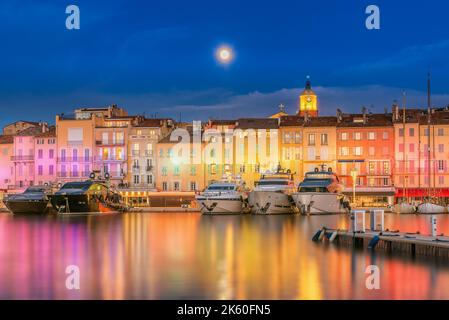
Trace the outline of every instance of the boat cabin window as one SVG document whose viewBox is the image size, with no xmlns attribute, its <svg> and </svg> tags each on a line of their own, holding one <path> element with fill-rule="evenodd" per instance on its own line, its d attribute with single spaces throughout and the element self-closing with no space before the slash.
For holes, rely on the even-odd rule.
<svg viewBox="0 0 449 320">
<path fill-rule="evenodd" d="M 261 180 L 257 182 L 257 185 L 261 186 L 268 185 L 289 185 L 289 181 L 285 180 Z"/>
<path fill-rule="evenodd" d="M 209 191 L 230 191 L 235 190 L 235 186 L 210 186 L 206 189 Z"/>
<path fill-rule="evenodd" d="M 90 183 L 89 183 L 72 182 L 64 184 L 61 190 L 71 189 L 88 190 L 91 185 Z"/>
<path fill-rule="evenodd" d="M 327 188 L 325 187 L 300 187 L 299 190 L 300 194 L 302 192 L 307 193 L 311 192 L 311 193 L 315 192 L 322 193 L 327 193 L 329 192 Z"/>
<path fill-rule="evenodd" d="M 34 187 L 28 187 L 25 191 L 25 193 L 41 193 L 46 191 L 47 189 L 44 187 L 36 186 L 32 186 Z"/>
</svg>

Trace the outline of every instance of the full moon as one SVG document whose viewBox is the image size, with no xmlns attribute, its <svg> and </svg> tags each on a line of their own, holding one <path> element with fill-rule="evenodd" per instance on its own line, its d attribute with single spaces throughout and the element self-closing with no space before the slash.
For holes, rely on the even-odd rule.
<svg viewBox="0 0 449 320">
<path fill-rule="evenodd" d="M 217 58 L 220 63 L 222 63 L 226 64 L 231 62 L 233 58 L 233 53 L 231 48 L 225 46 L 221 46 L 223 47 L 218 48 L 216 54 Z"/>
</svg>

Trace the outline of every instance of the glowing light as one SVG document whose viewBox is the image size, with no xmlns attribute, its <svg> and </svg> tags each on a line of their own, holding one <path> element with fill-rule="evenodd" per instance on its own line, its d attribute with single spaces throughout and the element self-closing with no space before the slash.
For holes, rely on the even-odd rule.
<svg viewBox="0 0 449 320">
<path fill-rule="evenodd" d="M 223 64 L 227 64 L 231 62 L 233 60 L 234 56 L 233 49 L 227 46 L 222 46 L 218 48 L 216 52 L 216 57 L 219 62 Z"/>
</svg>

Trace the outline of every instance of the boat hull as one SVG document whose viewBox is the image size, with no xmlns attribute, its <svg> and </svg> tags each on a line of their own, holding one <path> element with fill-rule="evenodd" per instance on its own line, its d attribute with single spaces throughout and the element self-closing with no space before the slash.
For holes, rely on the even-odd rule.
<svg viewBox="0 0 449 320">
<path fill-rule="evenodd" d="M 55 195 L 51 197 L 51 203 L 53 207 L 57 212 L 62 213 L 77 213 L 96 212 L 100 212 L 100 207 L 98 201 L 88 201 L 88 196 L 84 194 L 82 195 Z"/>
<path fill-rule="evenodd" d="M 335 214 L 348 213 L 350 209 L 349 210 L 349 205 L 346 205 L 343 196 L 336 193 L 294 193 L 292 197 L 298 209 L 301 214 Z"/>
<path fill-rule="evenodd" d="M 44 214 L 49 212 L 48 203 L 50 201 L 42 199 L 44 200 L 5 200 L 4 203 L 9 211 L 15 214 Z"/>
<path fill-rule="evenodd" d="M 423 214 L 438 214 L 447 213 L 447 208 L 443 206 L 438 205 L 431 203 L 424 203 L 420 205 L 419 204 L 417 211 L 418 213 Z"/>
<path fill-rule="evenodd" d="M 403 214 L 412 214 L 416 212 L 416 207 L 410 204 L 404 203 L 400 203 L 402 204 L 397 204 L 393 207 L 393 211 L 396 213 Z"/>
<path fill-rule="evenodd" d="M 295 208 L 293 200 L 291 196 L 285 193 L 278 191 L 253 191 L 249 194 L 249 198 L 248 200 L 252 213 L 257 214 L 290 214 L 295 213 Z"/>
<path fill-rule="evenodd" d="M 244 204 L 241 198 L 235 198 L 225 199 L 217 197 L 197 197 L 196 200 L 200 208 L 202 214 L 241 214 L 244 210 Z"/>
</svg>

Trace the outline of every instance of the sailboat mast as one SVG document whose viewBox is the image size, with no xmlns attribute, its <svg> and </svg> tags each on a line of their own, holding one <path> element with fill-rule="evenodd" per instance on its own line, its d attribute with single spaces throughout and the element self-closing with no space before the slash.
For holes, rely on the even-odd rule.
<svg viewBox="0 0 449 320">
<path fill-rule="evenodd" d="M 429 72 L 428 76 L 427 87 L 428 90 L 427 95 L 428 93 L 427 101 L 428 107 L 427 114 L 428 112 L 427 123 L 428 127 L 427 131 L 427 146 L 428 148 L 427 153 L 428 159 L 427 168 L 428 184 L 428 188 L 427 192 L 428 198 L 430 201 L 431 183 L 431 139 L 430 135 L 431 127 L 431 76 Z"/>
<path fill-rule="evenodd" d="M 405 139 L 406 131 L 406 95 L 404 90 L 403 93 L 403 175 L 404 173 L 403 180 L 403 197 L 405 200 L 406 196 L 407 187 L 406 184 L 406 177 L 407 173 L 406 166 L 406 137 Z"/>
</svg>

